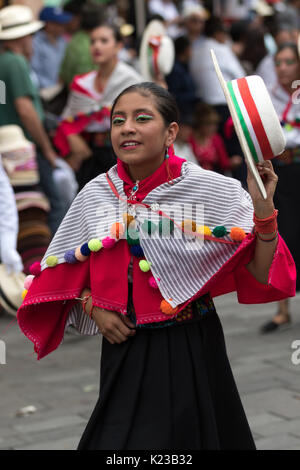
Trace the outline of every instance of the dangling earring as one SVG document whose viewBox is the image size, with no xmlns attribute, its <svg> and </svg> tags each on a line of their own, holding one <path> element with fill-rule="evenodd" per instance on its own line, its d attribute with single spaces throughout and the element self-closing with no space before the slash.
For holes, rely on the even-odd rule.
<svg viewBox="0 0 300 470">
<path fill-rule="evenodd" d="M 170 170 L 169 163 L 169 147 L 167 147 L 165 153 L 166 167 L 168 178 L 168 182 L 169 184 L 173 184 L 172 180 L 173 178 L 173 177 Z"/>
</svg>

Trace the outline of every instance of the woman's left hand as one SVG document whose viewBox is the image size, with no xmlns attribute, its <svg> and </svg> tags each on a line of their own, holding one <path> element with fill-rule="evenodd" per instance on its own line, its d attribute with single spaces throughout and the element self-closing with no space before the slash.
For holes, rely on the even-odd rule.
<svg viewBox="0 0 300 470">
<path fill-rule="evenodd" d="M 262 178 L 266 191 L 267 197 L 266 201 L 262 196 L 251 171 L 248 169 L 247 179 L 248 189 L 252 199 L 254 207 L 254 212 L 258 218 L 266 218 L 273 214 L 274 208 L 273 198 L 277 184 L 278 178 L 274 171 L 273 166 L 270 160 L 265 160 L 265 161 L 256 165 L 259 173 Z"/>
</svg>

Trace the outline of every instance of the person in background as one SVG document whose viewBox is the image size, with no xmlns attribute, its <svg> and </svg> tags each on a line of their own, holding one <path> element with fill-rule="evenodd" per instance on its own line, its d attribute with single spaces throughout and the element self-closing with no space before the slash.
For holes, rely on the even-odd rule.
<svg viewBox="0 0 300 470">
<path fill-rule="evenodd" d="M 188 4 L 183 7 L 182 15 L 184 27 L 186 31 L 187 36 L 192 43 L 195 41 L 203 39 L 203 37 L 205 22 L 208 18 L 208 14 L 204 8 L 199 4 Z"/>
<path fill-rule="evenodd" d="M 116 157 L 113 155 L 108 133 L 110 124 L 109 118 L 111 105 L 117 94 L 127 86 L 142 81 L 142 77 L 131 67 L 119 60 L 119 53 L 122 47 L 122 40 L 119 30 L 109 24 L 100 22 L 90 33 L 91 45 L 91 54 L 97 69 L 83 75 L 76 76 L 72 83 L 68 101 L 63 113 L 63 120 L 59 127 L 54 141 L 62 156 L 66 157 L 69 164 L 76 171 L 80 190 L 88 182 L 99 174 L 107 171 L 116 163 Z"/>
<path fill-rule="evenodd" d="M 72 16 L 59 8 L 53 7 L 45 7 L 40 14 L 40 20 L 45 22 L 45 28 L 36 33 L 33 40 L 33 54 L 31 60 L 31 66 L 37 77 L 39 89 L 48 88 L 57 84 L 58 83 L 60 67 L 65 54 L 67 43 L 66 39 L 63 36 L 65 30 L 65 26 L 72 20 Z"/>
<path fill-rule="evenodd" d="M 96 67 L 93 61 L 90 50 L 90 33 L 103 19 L 103 10 L 100 4 L 83 4 L 81 7 L 81 27 L 74 35 L 67 46 L 60 70 L 59 75 L 62 82 L 69 87 L 76 75 L 81 75 L 89 72 L 95 69 Z"/>
<path fill-rule="evenodd" d="M 181 31 L 178 24 L 181 20 L 178 9 L 173 0 L 149 0 L 148 5 L 148 10 L 150 15 L 160 15 L 164 21 L 169 35 L 174 38 L 178 36 Z"/>
<path fill-rule="evenodd" d="M 60 196 L 53 179 L 53 171 L 56 166 L 57 155 L 53 148 L 43 125 L 44 115 L 38 92 L 31 79 L 28 59 L 32 54 L 32 34 L 43 27 L 43 23 L 34 21 L 31 10 L 26 6 L 17 5 L 3 8 L 0 12 L 0 39 L 2 43 L 3 50 L 0 54 L 0 80 L 6 84 L 6 103 L 0 105 L 0 126 L 14 124 L 20 126 L 28 138 L 36 144 L 41 187 L 50 201 L 51 208 L 48 222 L 53 236 L 66 213 L 66 207 Z"/>
<path fill-rule="evenodd" d="M 189 139 L 190 144 L 198 162 L 202 168 L 207 170 L 216 171 L 223 174 L 241 165 L 242 159 L 240 156 L 236 155 L 230 159 L 228 155 L 222 138 L 218 133 L 218 126 L 220 118 L 214 108 L 207 104 L 203 103 L 198 105 L 197 105 L 194 122 L 194 130 Z"/>
<path fill-rule="evenodd" d="M 272 86 L 277 80 L 276 68 L 274 61 L 274 54 L 269 53 L 260 61 L 254 73 L 261 76 L 265 83 L 267 87 Z M 282 24 L 278 24 L 273 33 L 274 38 L 277 48 L 286 43 L 297 43 L 297 35 L 292 25 Z"/>
<path fill-rule="evenodd" d="M 198 165 L 200 165 L 194 154 L 193 150 L 189 141 L 191 135 L 193 131 L 193 126 L 194 122 L 193 120 L 193 116 L 187 113 L 180 113 L 179 128 L 177 136 L 174 145 L 173 143 L 175 155 L 179 155 L 183 158 Z"/>
<path fill-rule="evenodd" d="M 261 62 L 268 54 L 264 39 L 265 32 L 263 27 L 254 27 L 249 26 L 245 33 L 243 50 L 239 57 L 241 63 L 246 71 L 247 75 L 253 74 Z"/>
<path fill-rule="evenodd" d="M 300 202 L 299 193 L 300 169 L 300 122 L 299 89 L 293 87 L 294 82 L 300 79 L 300 60 L 296 44 L 287 43 L 280 46 L 274 58 L 277 77 L 276 83 L 269 87 L 270 96 L 275 109 L 281 122 L 286 139 L 286 152 L 273 160 L 274 170 L 279 177 L 279 181 L 274 198 L 275 205 L 278 210 L 278 226 L 294 259 L 298 274 L 300 269 L 300 220 L 297 216 Z M 271 320 L 264 324 L 261 328 L 261 333 L 269 333 L 290 324 L 291 320 L 289 302 L 287 298 L 278 303 L 278 310 Z M 297 275 L 296 290 L 300 288 L 300 279 Z"/>
<path fill-rule="evenodd" d="M 175 61 L 174 66 L 170 74 L 166 77 L 166 81 L 169 91 L 175 98 L 180 111 L 183 112 L 192 114 L 194 112 L 194 108 L 197 101 L 196 92 L 196 87 L 193 79 L 189 72 L 188 66 L 191 55 L 191 44 L 189 39 L 185 36 L 181 36 L 176 39 L 174 43 L 175 45 Z"/>
<path fill-rule="evenodd" d="M 1 261 L 6 267 L 8 274 L 15 273 L 20 273 L 23 269 L 23 265 L 21 257 L 17 251 L 18 221 L 18 214 L 13 190 L 10 183 L 7 175 L 2 165 L 1 156 L 0 154 L 0 211 L 1 215 L 0 220 L 0 255 Z"/>
</svg>

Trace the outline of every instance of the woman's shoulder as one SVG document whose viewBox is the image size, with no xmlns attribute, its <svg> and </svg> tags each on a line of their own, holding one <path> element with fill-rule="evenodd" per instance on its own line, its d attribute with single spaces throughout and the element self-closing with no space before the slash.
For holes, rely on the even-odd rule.
<svg viewBox="0 0 300 470">
<path fill-rule="evenodd" d="M 128 64 L 120 60 L 119 59 L 117 66 L 116 65 L 116 70 L 117 74 L 121 73 L 128 77 L 131 77 L 137 80 L 138 81 L 143 81 L 143 77 L 140 74 L 135 68 Z"/>
</svg>

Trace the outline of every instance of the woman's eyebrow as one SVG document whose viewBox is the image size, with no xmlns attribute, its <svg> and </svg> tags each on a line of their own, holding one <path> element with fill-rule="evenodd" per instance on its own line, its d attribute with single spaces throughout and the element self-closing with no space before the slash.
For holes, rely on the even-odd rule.
<svg viewBox="0 0 300 470">
<path fill-rule="evenodd" d="M 150 110 L 146 108 L 141 108 L 133 110 L 133 114 L 142 113 L 140 112 L 147 113 L 153 115 L 153 111 Z M 120 110 L 117 110 L 113 112 L 113 116 L 118 115 L 124 115 L 128 114 L 124 111 Z"/>
</svg>

